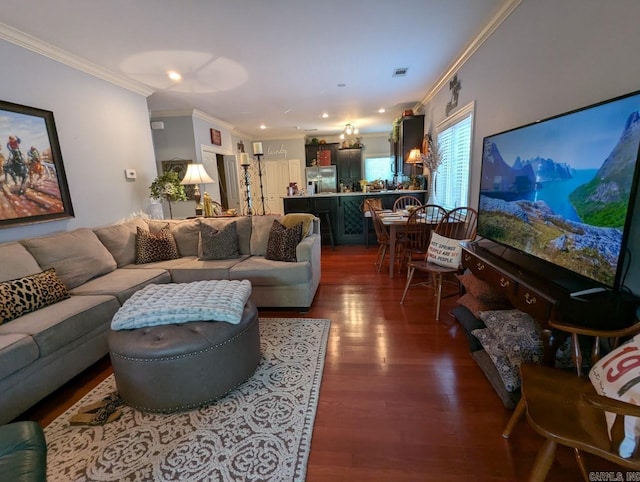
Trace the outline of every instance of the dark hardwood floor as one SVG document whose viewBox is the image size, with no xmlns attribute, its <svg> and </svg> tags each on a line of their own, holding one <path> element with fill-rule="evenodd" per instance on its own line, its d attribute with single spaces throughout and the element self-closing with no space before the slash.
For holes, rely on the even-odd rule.
<svg viewBox="0 0 640 482">
<path fill-rule="evenodd" d="M 295 317 L 328 318 L 332 321 L 307 473 L 307 482 L 336 481 L 394 482 L 399 481 L 526 481 L 537 452 L 544 441 L 522 420 L 509 440 L 502 439 L 501 433 L 512 412 L 506 409 L 470 356 L 464 331 L 447 312 L 455 305 L 455 297 L 444 300 L 441 320 L 436 323 L 433 291 L 418 286 L 410 291 L 404 305 L 399 304 L 405 280 L 401 274 L 390 280 L 386 269 L 378 274 L 373 265 L 378 246 L 340 246 L 333 250 L 323 247 L 321 283 L 311 310 L 306 315 L 295 312 L 261 311 L 261 317 Z M 111 373 L 108 356 L 24 414 L 20 419 L 33 419 L 45 426 Z M 548 480 L 566 482 L 581 479 L 573 454 L 569 449 L 560 446 Z M 603 461 L 588 456 L 590 470 L 605 470 Z"/>
</svg>

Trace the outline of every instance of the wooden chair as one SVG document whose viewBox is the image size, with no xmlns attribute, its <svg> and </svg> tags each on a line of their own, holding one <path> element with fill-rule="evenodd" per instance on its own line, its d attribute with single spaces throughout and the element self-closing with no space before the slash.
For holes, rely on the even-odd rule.
<svg viewBox="0 0 640 482">
<path fill-rule="evenodd" d="M 378 272 L 380 272 L 387 250 L 390 245 L 390 238 L 388 228 L 383 224 L 379 214 L 379 210 L 375 209 L 370 209 L 370 210 L 379 248 L 375 265 Z M 403 242 L 396 240 L 396 252 L 398 257 L 401 256 L 403 246 Z M 389 263 L 394 263 L 396 260 L 390 260 Z"/>
<path fill-rule="evenodd" d="M 416 257 L 425 257 L 429 245 L 431 232 L 445 216 L 447 212 L 443 207 L 436 205 L 429 204 L 416 207 L 409 215 L 402 238 L 404 242 L 404 254 L 401 260 L 400 270 L 404 269 L 404 265 L 410 263 Z"/>
<path fill-rule="evenodd" d="M 470 240 L 475 239 L 477 223 L 477 211 L 469 207 L 460 207 L 451 211 L 444 216 L 433 231 L 447 238 L 458 240 Z M 461 271 L 461 267 L 451 268 L 441 266 L 428 261 L 426 251 L 428 244 L 425 248 L 425 254 L 423 259 L 418 261 L 410 261 L 407 277 L 407 280 L 401 301 L 402 304 L 404 301 L 416 270 L 431 274 L 431 281 L 427 282 L 415 283 L 419 285 L 428 285 L 433 286 L 437 298 L 436 305 L 436 314 L 435 319 L 439 321 L 440 307 L 442 296 L 442 287 L 445 275 L 455 274 Z"/>
<path fill-rule="evenodd" d="M 583 375 L 579 335 L 592 337 L 591 363 L 595 363 L 600 357 L 600 346 L 603 339 L 609 340 L 613 348 L 617 347 L 620 339 L 640 333 L 640 322 L 621 330 L 598 330 L 555 322 L 551 322 L 551 327 L 569 333 L 572 339 L 572 353 L 576 367 L 576 372 L 527 363 L 521 365 L 521 399 L 503 433 L 503 437 L 507 438 L 518 421 L 525 413 L 532 428 L 546 439 L 536 458 L 529 481 L 544 481 L 552 465 L 557 444 L 572 448 L 584 480 L 590 480 L 582 452 L 590 453 L 629 469 L 640 470 L 640 458 L 635 455 L 626 460 L 618 455 L 618 448 L 624 436 L 624 416 L 640 416 L 640 406 L 597 395 L 588 377 Z M 610 440 L 604 411 L 615 413 L 616 417 Z"/>
<path fill-rule="evenodd" d="M 413 196 L 406 195 L 398 197 L 393 205 L 393 211 L 405 210 L 407 206 L 418 206 L 422 205 L 419 199 Z"/>
</svg>

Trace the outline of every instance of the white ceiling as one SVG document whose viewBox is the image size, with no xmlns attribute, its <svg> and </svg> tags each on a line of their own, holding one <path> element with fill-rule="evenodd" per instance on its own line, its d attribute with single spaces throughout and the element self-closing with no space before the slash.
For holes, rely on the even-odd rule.
<svg viewBox="0 0 640 482">
<path fill-rule="evenodd" d="M 347 122 L 356 124 L 362 134 L 390 131 L 392 120 L 421 100 L 444 78 L 462 55 L 515 0 L 397 0 L 391 1 L 325 0 L 321 2 L 304 0 L 108 0 L 2 0 L 0 37 L 22 44 L 40 45 L 40 51 L 149 96 L 148 104 L 150 112 L 198 110 L 227 124 L 238 133 L 254 139 L 266 139 L 337 135 Z M 166 78 L 168 70 L 179 70 L 184 79 L 177 84 Z M 396 67 L 409 69 L 405 77 L 392 77 Z"/>
</svg>

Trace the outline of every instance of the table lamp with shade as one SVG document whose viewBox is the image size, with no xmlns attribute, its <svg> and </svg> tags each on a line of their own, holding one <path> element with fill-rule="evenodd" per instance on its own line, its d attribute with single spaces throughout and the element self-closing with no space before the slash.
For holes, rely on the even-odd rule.
<svg viewBox="0 0 640 482">
<path fill-rule="evenodd" d="M 194 185 L 194 199 L 196 203 L 196 216 L 203 216 L 203 206 L 201 203 L 201 195 L 199 185 L 202 184 L 214 183 L 216 181 L 210 177 L 202 164 L 192 163 L 187 166 L 187 170 L 184 177 L 180 183 L 183 185 Z"/>
<path fill-rule="evenodd" d="M 415 176 L 415 164 L 419 164 L 423 163 L 420 149 L 416 148 L 417 149 L 411 149 L 411 150 L 408 157 L 406 161 L 407 164 L 411 164 L 412 166 L 412 176 Z"/>
</svg>

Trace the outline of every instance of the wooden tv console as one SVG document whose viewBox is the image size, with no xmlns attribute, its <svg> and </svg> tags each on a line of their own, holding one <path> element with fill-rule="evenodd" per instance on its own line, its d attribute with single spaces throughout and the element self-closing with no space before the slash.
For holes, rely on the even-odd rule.
<svg viewBox="0 0 640 482">
<path fill-rule="evenodd" d="M 520 266 L 493 252 L 495 245 L 485 248 L 477 243 L 461 243 L 463 248 L 462 259 L 463 266 L 468 269 L 477 277 L 486 281 L 504 293 L 514 307 L 529 314 L 539 323 L 543 330 L 544 364 L 553 365 L 557 349 L 561 342 L 566 338 L 566 334 L 556 333 L 549 327 L 549 320 L 560 318 L 558 310 L 559 300 L 566 295 L 559 291 L 547 278 L 525 270 Z"/>
<path fill-rule="evenodd" d="M 541 325 L 544 351 L 544 364 L 553 365 L 557 349 L 569 334 L 550 328 L 549 321 L 555 320 L 563 323 L 603 329 L 619 329 L 629 326 L 637 321 L 637 314 L 640 310 L 640 299 L 632 294 L 614 292 L 602 289 L 589 293 L 595 285 L 583 280 L 568 278 L 566 273 L 518 255 L 507 248 L 487 240 L 461 243 L 463 249 L 462 260 L 463 266 L 504 293 L 514 307 L 531 315 Z M 578 291 L 586 293 L 576 298 Z"/>
</svg>

